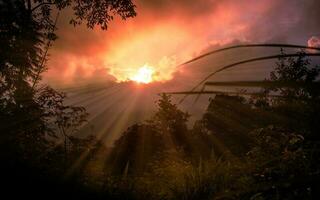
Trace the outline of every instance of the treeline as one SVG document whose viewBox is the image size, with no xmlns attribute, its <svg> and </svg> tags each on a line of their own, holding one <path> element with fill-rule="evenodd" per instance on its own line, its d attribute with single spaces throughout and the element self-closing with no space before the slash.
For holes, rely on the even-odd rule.
<svg viewBox="0 0 320 200">
<path fill-rule="evenodd" d="M 313 199 L 318 196 L 319 178 L 319 113 L 320 109 L 318 79 L 320 70 L 319 66 L 312 67 L 308 58 L 301 52 L 299 58 L 281 58 L 267 80 L 270 84 L 262 88 L 260 94 L 245 98 L 241 96 L 217 95 L 209 100 L 209 105 L 201 120 L 197 121 L 190 131 L 186 125 L 189 115 L 181 111 L 171 101 L 169 96 L 163 94 L 158 102 L 158 109 L 153 118 L 143 123 L 134 125 L 128 129 L 116 143 L 110 154 L 107 171 L 110 171 L 110 176 L 117 177 L 131 186 L 127 189 L 132 192 L 137 199 L 284 199 Z"/>
<path fill-rule="evenodd" d="M 318 196 L 319 180 L 319 115 L 320 107 L 318 81 L 320 66 L 312 66 L 302 51 L 298 58 L 279 59 L 275 68 L 270 74 L 267 85 L 262 87 L 259 95 L 249 96 L 219 94 L 209 99 L 209 104 L 201 119 L 195 122 L 192 128 L 188 130 L 187 123 L 190 115 L 180 110 L 166 94 L 161 95 L 157 103 L 158 109 L 150 120 L 129 127 L 115 143 L 113 148 L 109 149 L 103 143 L 93 136 L 82 138 L 75 137 L 78 127 L 85 121 L 87 115 L 84 108 L 64 105 L 64 94 L 45 88 L 25 102 L 35 102 L 33 108 L 27 104 L 19 104 L 6 98 L 2 98 L 1 129 L 1 173 L 5 184 L 4 191 L 23 192 L 32 196 L 42 196 L 50 192 L 52 197 L 105 198 L 110 199 L 313 199 Z"/>
<path fill-rule="evenodd" d="M 210 98 L 207 110 L 190 130 L 187 126 L 189 114 L 182 111 L 171 100 L 170 96 L 163 94 L 157 102 L 158 108 L 153 117 L 146 121 L 129 127 L 115 143 L 113 148 L 109 149 L 93 135 L 83 139 L 74 137 L 69 133 L 76 133 L 78 126 L 85 122 L 85 109 L 64 106 L 63 94 L 51 92 L 49 88 L 43 91 L 36 102 L 46 102 L 47 108 L 39 111 L 45 112 L 48 120 L 41 123 L 34 118 L 30 118 L 33 112 L 22 110 L 26 108 L 35 111 L 28 106 L 5 107 L 8 103 L 2 104 L 3 108 L 1 128 L 6 131 L 1 133 L 1 172 L 6 184 L 7 191 L 22 191 L 33 196 L 41 196 L 49 192 L 54 196 L 118 199 L 314 199 L 318 196 L 319 176 L 319 113 L 320 109 L 319 88 L 314 86 L 318 82 L 319 66 L 311 66 L 303 51 L 297 59 L 280 59 L 271 74 L 266 87 L 262 87 L 259 95 L 244 97 L 240 95 L 231 96 L 221 94 Z M 44 132 L 39 132 L 30 125 L 42 125 Z M 50 135 L 51 131 L 58 131 L 59 135 Z M 22 121 L 16 121 L 16 125 L 11 125 L 19 116 Z M 13 107 L 20 113 L 8 110 Z M 273 87 L 272 82 L 276 83 Z"/>
</svg>

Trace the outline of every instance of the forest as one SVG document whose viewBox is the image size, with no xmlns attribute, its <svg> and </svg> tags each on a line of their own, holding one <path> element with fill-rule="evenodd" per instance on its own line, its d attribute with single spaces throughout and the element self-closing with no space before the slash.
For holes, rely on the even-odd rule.
<svg viewBox="0 0 320 200">
<path fill-rule="evenodd" d="M 66 99 L 68 94 L 57 90 L 47 84 L 42 84 L 42 74 L 47 70 L 48 52 L 59 35 L 55 34 L 56 22 L 53 14 L 64 9 L 70 9 L 75 13 L 69 23 L 76 26 L 84 23 L 89 29 L 98 26 L 106 30 L 114 14 L 124 19 L 136 17 L 135 5 L 129 0 L 102 1 L 42 0 L 31 1 L 25 0 L 0 1 L 0 122 L 1 196 L 13 199 L 20 196 L 45 199 L 49 198 L 102 199 L 136 200 L 140 199 L 169 200 L 220 200 L 247 199 L 251 200 L 280 199 L 317 199 L 320 187 L 320 84 L 319 80 L 320 64 L 312 61 L 312 54 L 319 55 L 320 48 L 299 48 L 295 54 L 286 53 L 286 46 L 280 48 L 268 77 L 261 81 L 204 82 L 205 85 L 241 86 L 249 89 L 234 93 L 226 91 L 212 92 L 206 104 L 206 109 L 203 115 L 190 125 L 190 114 L 180 108 L 173 98 L 177 93 L 160 93 L 156 102 L 156 110 L 150 118 L 128 127 L 114 143 L 112 147 L 107 146 L 94 133 L 78 138 L 77 133 L 88 121 L 89 114 L 84 106 L 67 105 Z M 206 90 L 181 92 L 180 95 L 201 95 L 208 94 Z M 250 88 L 257 88 L 253 93 Z M 110 9 L 105 13 L 105 7 Z"/>
</svg>

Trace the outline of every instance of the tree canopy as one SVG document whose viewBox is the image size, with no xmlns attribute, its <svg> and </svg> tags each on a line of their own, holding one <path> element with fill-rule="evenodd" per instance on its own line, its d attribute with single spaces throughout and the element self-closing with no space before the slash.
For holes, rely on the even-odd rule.
<svg viewBox="0 0 320 200">
<path fill-rule="evenodd" d="M 85 123 L 88 115 L 84 107 L 67 105 L 65 103 L 66 94 L 57 91 L 49 86 L 40 83 L 42 73 L 47 70 L 46 63 L 48 59 L 48 51 L 57 37 L 55 33 L 59 12 L 64 9 L 69 9 L 73 13 L 70 17 L 70 24 L 79 25 L 84 22 L 88 28 L 92 29 L 97 26 L 106 31 L 110 21 L 117 15 L 124 19 L 136 16 L 135 7 L 131 0 L 13 0 L 0 1 L 0 125 L 0 137 L 1 147 L 0 156 L 6 160 L 5 171 L 9 169 L 14 171 L 22 160 L 32 160 L 34 167 L 43 166 L 47 156 L 47 150 L 53 148 L 58 144 L 52 144 L 52 138 L 63 139 L 65 158 L 67 154 L 68 142 L 75 142 L 73 135 L 79 127 Z"/>
</svg>

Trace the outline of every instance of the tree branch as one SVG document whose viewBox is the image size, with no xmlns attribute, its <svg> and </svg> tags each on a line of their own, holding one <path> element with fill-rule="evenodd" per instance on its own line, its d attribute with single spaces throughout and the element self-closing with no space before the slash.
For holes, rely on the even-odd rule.
<svg viewBox="0 0 320 200">
<path fill-rule="evenodd" d="M 31 0 L 28 0 L 27 3 L 27 7 L 30 12 L 31 9 Z"/>
<path fill-rule="evenodd" d="M 45 3 L 41 3 L 37 5 L 33 8 L 32 7 L 31 12 L 33 12 L 37 9 L 44 5 L 52 5 L 56 3 L 53 2 L 43 2 Z"/>
<path fill-rule="evenodd" d="M 51 45 L 52 40 L 50 37 L 49 40 L 47 44 L 46 49 L 44 54 L 40 65 L 32 86 L 32 88 L 33 90 L 36 85 L 38 80 L 39 80 L 40 76 L 41 73 L 43 68 L 44 68 L 44 65 L 46 61 L 46 59 L 49 49 Z M 60 12 L 58 12 L 54 23 L 53 28 L 51 32 L 52 33 L 54 33 L 56 26 L 59 16 Z"/>
</svg>

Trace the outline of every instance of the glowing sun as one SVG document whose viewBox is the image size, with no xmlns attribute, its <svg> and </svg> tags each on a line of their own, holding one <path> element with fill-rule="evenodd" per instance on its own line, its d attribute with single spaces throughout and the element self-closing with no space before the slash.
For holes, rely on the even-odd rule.
<svg viewBox="0 0 320 200">
<path fill-rule="evenodd" d="M 154 69 L 146 65 L 142 66 L 144 67 L 139 68 L 136 74 L 132 77 L 130 79 L 136 82 L 141 83 L 147 84 L 148 83 L 152 82 L 153 80 Z"/>
</svg>

